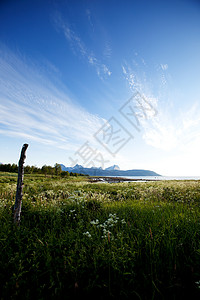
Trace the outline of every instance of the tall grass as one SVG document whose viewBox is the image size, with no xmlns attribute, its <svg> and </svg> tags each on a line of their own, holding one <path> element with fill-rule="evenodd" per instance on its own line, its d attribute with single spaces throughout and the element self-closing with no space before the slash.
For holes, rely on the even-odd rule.
<svg viewBox="0 0 200 300">
<path fill-rule="evenodd" d="M 93 299 L 198 299 L 200 295 L 200 187 L 199 181 L 104 184 L 90 184 L 83 178 L 70 179 L 48 178 L 41 176 L 25 176 L 25 183 L 20 227 L 14 227 L 12 217 L 12 207 L 14 203 L 16 183 L 16 177 L 5 175 L 0 177 L 1 182 L 0 193 L 0 283 L 1 299 L 70 299 L 86 297 Z"/>
</svg>

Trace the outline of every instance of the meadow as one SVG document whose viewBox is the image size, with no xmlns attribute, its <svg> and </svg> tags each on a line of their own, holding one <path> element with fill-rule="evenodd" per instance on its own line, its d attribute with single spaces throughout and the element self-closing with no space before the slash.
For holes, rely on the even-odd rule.
<svg viewBox="0 0 200 300">
<path fill-rule="evenodd" d="M 0 172 L 0 299 L 80 299 L 84 297 L 91 299 L 200 299 L 200 181 L 127 182 L 119 183 L 90 183 L 87 177 L 73 177 L 61 178 L 57 176 L 50 176 L 25 174 L 21 220 L 20 226 L 14 225 L 12 209 L 15 199 L 17 174 L 6 173 Z"/>
</svg>

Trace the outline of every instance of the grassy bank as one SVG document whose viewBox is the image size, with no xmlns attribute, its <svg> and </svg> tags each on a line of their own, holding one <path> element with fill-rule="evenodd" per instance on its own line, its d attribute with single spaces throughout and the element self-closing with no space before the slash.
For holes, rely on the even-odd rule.
<svg viewBox="0 0 200 300">
<path fill-rule="evenodd" d="M 86 178 L 78 177 L 64 179 L 47 177 L 40 175 L 26 175 L 24 181 L 24 193 L 20 228 L 13 227 L 12 216 L 12 207 L 14 203 L 17 177 L 1 173 L 0 180 L 0 299 L 70 299 L 86 297 L 93 299 L 169 299 L 199 299 L 200 292 L 200 181 L 167 182 L 155 182 L 107 184 L 89 183 Z"/>
</svg>

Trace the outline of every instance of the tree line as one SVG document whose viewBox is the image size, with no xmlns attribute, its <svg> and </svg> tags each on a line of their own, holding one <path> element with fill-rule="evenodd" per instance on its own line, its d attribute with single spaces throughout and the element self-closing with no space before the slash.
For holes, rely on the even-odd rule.
<svg viewBox="0 0 200 300">
<path fill-rule="evenodd" d="M 62 171 L 61 166 L 60 164 L 56 163 L 54 167 L 46 165 L 42 166 L 41 168 L 34 166 L 28 166 L 30 165 L 24 166 L 24 173 L 27 174 L 44 174 L 45 176 L 48 175 L 54 175 L 64 177 L 72 176 L 85 175 L 83 174 L 75 173 L 66 171 Z M 17 173 L 18 172 L 18 168 L 17 164 L 12 164 L 8 163 L 10 164 L 0 164 L 0 171 L 5 172 Z"/>
</svg>

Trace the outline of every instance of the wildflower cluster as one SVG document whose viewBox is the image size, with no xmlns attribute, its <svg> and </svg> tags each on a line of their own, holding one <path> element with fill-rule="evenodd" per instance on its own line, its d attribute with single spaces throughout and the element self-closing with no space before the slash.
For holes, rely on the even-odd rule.
<svg viewBox="0 0 200 300">
<path fill-rule="evenodd" d="M 68 216 L 73 219 L 76 219 L 77 214 L 75 209 L 71 209 L 73 210 L 70 210 Z"/>
<path fill-rule="evenodd" d="M 114 226 L 120 223 L 123 224 L 124 224 L 127 222 L 123 219 L 120 220 L 118 216 L 115 214 L 111 214 L 110 212 L 109 217 L 104 223 L 100 224 L 99 220 L 98 219 L 94 220 L 91 221 L 90 224 L 96 226 L 96 228 L 101 229 L 102 229 L 101 234 L 101 238 L 108 238 L 108 235 L 111 240 L 114 239 L 113 232 L 113 231 L 111 232 L 112 229 L 114 229 Z"/>
<path fill-rule="evenodd" d="M 87 231 L 82 234 L 86 236 L 89 238 L 91 238 L 91 233 L 90 235 L 89 231 Z"/>
<path fill-rule="evenodd" d="M 200 290 L 200 279 L 199 281 L 195 282 L 198 289 L 199 288 Z"/>
<path fill-rule="evenodd" d="M 69 203 L 77 206 L 77 205 L 82 207 L 83 209 L 85 206 L 85 204 L 87 200 L 86 201 L 86 197 L 85 193 L 83 193 L 80 191 L 75 191 L 75 192 L 71 194 L 68 198 L 68 201 Z"/>
</svg>

